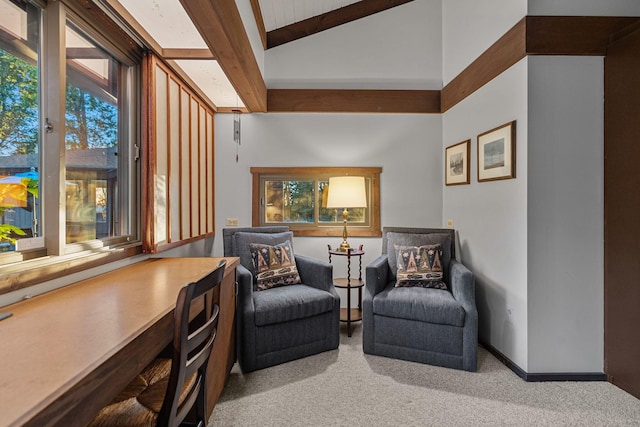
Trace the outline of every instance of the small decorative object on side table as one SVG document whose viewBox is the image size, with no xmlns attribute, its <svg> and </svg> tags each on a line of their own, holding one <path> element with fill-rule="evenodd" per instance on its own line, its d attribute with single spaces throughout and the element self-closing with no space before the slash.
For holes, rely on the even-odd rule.
<svg viewBox="0 0 640 427">
<path fill-rule="evenodd" d="M 346 252 L 337 249 L 333 249 L 328 244 L 329 262 L 330 264 L 332 255 L 347 257 L 347 277 L 343 278 L 334 278 L 334 287 L 343 288 L 347 289 L 347 307 L 340 310 L 340 321 L 347 323 L 347 328 L 348 336 L 351 337 L 352 333 L 351 326 L 351 322 L 362 321 L 362 289 L 364 285 L 364 281 L 362 278 L 362 254 L 364 256 L 363 245 L 359 245 L 358 249 L 349 248 Z M 351 277 L 351 257 L 359 257 L 359 273 L 357 279 Z M 358 288 L 358 304 L 357 308 L 351 308 L 351 289 Z"/>
</svg>

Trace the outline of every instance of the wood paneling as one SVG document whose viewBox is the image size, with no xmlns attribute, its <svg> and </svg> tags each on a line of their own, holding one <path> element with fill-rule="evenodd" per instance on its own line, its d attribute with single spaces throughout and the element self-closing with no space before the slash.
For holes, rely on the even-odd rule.
<svg viewBox="0 0 640 427">
<path fill-rule="evenodd" d="M 441 111 L 445 112 L 519 61 L 526 56 L 526 31 L 525 18 L 514 26 L 449 83 L 442 89 L 442 98 Z"/>
<path fill-rule="evenodd" d="M 338 112 L 361 113 L 440 113 L 440 91 L 436 90 L 320 90 L 286 89 L 269 89 L 268 94 L 268 112 Z"/>
<path fill-rule="evenodd" d="M 199 195 L 198 199 L 201 201 L 200 206 L 199 218 L 200 224 L 200 234 L 205 234 L 207 231 L 207 207 L 213 200 L 209 199 L 207 192 L 208 185 L 207 172 L 207 161 L 206 157 L 208 153 L 206 148 L 207 144 L 207 134 L 206 130 L 207 124 L 207 112 L 203 106 L 200 106 L 199 111 L 199 131 L 198 138 L 199 142 L 198 157 L 199 164 L 198 167 Z"/>
<path fill-rule="evenodd" d="M 151 54 L 149 62 L 152 75 L 148 77 L 154 89 L 148 102 L 149 116 L 148 136 L 145 146 L 145 173 L 148 177 L 147 184 L 143 189 L 145 204 L 145 232 L 144 245 L 145 251 L 153 253 L 193 241 L 213 234 L 214 226 L 208 227 L 206 223 L 214 221 L 207 210 L 215 207 L 212 163 L 208 168 L 208 157 L 213 149 L 213 133 L 207 130 L 214 113 L 163 61 Z"/>
<path fill-rule="evenodd" d="M 190 93 L 182 87 L 180 95 L 180 166 L 180 172 L 181 176 L 187 176 L 190 166 L 190 115 L 189 110 Z M 190 214 L 191 210 L 191 183 L 190 179 L 180 179 L 180 203 L 181 209 L 180 216 L 181 230 L 180 235 L 182 240 L 186 240 L 193 236 L 191 229 L 191 218 Z"/>
<path fill-rule="evenodd" d="M 609 46 L 605 62 L 605 74 L 604 215 L 605 220 L 604 237 L 604 302 L 604 318 L 605 371 L 610 381 L 640 399 L 640 342 L 637 331 L 640 326 L 640 224 L 638 217 L 640 206 L 640 170 L 637 165 L 640 154 L 640 81 L 640 29 Z"/>
<path fill-rule="evenodd" d="M 214 194 L 214 160 L 215 156 L 214 143 L 214 122 L 212 113 L 207 113 L 206 155 L 207 165 L 206 177 L 207 179 L 207 194 Z M 211 203 L 207 203 L 207 228 L 206 226 L 207 233 L 215 233 L 215 205 Z"/>
<path fill-rule="evenodd" d="M 267 90 L 239 13 L 235 1 L 191 0 L 179 0 L 210 49 L 246 107 L 253 112 L 265 112 L 267 108 Z"/>
<path fill-rule="evenodd" d="M 169 116 L 168 120 L 169 130 L 169 150 L 168 154 L 169 172 L 168 194 L 173 195 L 180 195 L 180 179 L 174 179 L 181 176 L 180 170 L 180 114 L 180 83 L 171 77 L 169 88 L 169 99 L 174 100 L 169 105 Z M 179 197 L 169 197 L 168 202 L 169 220 L 169 242 L 177 242 L 181 240 L 180 231 L 181 224 L 180 219 L 181 206 Z"/>
<path fill-rule="evenodd" d="M 362 0 L 344 7 L 316 16 L 267 32 L 267 49 L 272 48 L 328 29 L 401 5 L 409 2 L 413 0 Z"/>
<path fill-rule="evenodd" d="M 191 235 L 196 236 L 200 234 L 199 209 L 200 202 L 199 183 L 199 174 L 198 170 L 199 160 L 199 137 L 198 132 L 199 128 L 198 123 L 198 109 L 199 105 L 197 99 L 191 96 L 189 109 L 190 121 L 189 125 L 190 129 L 189 144 L 190 142 L 189 165 L 189 171 L 183 174 L 183 179 L 188 179 L 190 182 L 189 186 L 191 195 L 190 202 L 190 210 L 191 214 L 190 225 Z"/>
</svg>

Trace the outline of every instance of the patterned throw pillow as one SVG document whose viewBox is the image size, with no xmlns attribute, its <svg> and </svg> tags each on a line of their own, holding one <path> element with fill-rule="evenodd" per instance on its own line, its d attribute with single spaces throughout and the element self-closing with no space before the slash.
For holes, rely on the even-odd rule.
<svg viewBox="0 0 640 427">
<path fill-rule="evenodd" d="M 395 286 L 400 287 L 416 286 L 419 287 L 443 289 L 447 289 L 446 285 L 443 281 L 443 274 L 442 259 L 443 253 L 441 244 L 434 245 L 412 246 L 406 246 L 394 245 L 397 258 L 397 280 Z"/>
<path fill-rule="evenodd" d="M 298 273 L 291 243 L 289 240 L 280 244 L 274 246 L 263 244 L 252 243 L 249 245 L 254 267 L 256 271 L 257 285 L 258 290 L 266 290 L 275 287 L 301 283 L 300 277 Z"/>
</svg>

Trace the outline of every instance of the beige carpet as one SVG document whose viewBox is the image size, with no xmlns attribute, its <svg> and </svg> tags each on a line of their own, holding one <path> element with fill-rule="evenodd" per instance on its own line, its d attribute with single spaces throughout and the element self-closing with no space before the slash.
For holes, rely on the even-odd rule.
<svg viewBox="0 0 640 427">
<path fill-rule="evenodd" d="M 353 336 L 348 338 L 343 324 L 340 349 L 243 375 L 236 363 L 221 398 L 212 415 L 209 426 L 464 426 L 640 426 L 640 400 L 607 382 L 560 382 L 528 383 L 522 380 L 483 348 L 479 348 L 478 372 L 472 373 L 367 355 L 362 352 L 361 326 L 357 325 Z"/>
</svg>

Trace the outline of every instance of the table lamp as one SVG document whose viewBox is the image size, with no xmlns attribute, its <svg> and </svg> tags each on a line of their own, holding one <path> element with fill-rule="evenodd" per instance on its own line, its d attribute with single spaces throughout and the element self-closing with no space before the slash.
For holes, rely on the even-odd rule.
<svg viewBox="0 0 640 427">
<path fill-rule="evenodd" d="M 326 208 L 343 208 L 343 241 L 338 249 L 339 251 L 346 252 L 351 249 L 347 239 L 347 226 L 348 208 L 367 208 L 367 202 L 365 182 L 365 177 L 345 176 L 329 178 L 329 185 L 328 198 Z"/>
</svg>

